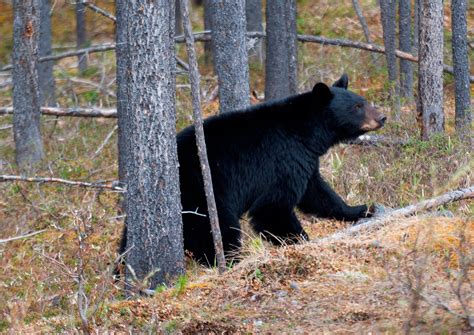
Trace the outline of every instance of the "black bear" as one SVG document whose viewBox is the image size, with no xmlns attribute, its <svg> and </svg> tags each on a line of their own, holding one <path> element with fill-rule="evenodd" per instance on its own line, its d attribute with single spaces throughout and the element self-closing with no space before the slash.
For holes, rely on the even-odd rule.
<svg viewBox="0 0 474 335">
<path fill-rule="evenodd" d="M 282 100 L 263 103 L 241 110 L 208 118 L 204 123 L 206 143 L 225 254 L 234 254 L 240 247 L 241 232 L 239 218 L 248 211 L 253 229 L 273 243 L 292 243 L 308 238 L 295 214 L 295 208 L 322 217 L 353 221 L 370 215 L 367 205 L 349 206 L 339 197 L 323 179 L 319 171 L 319 157 L 325 154 L 330 147 L 342 141 L 355 138 L 365 133 L 382 127 L 386 118 L 360 96 L 347 90 L 348 77 L 344 74 L 331 88 L 320 82 L 309 92 L 292 96 Z M 196 147 L 194 127 L 190 126 L 179 133 L 177 138 L 182 209 L 187 212 L 196 211 L 207 215 L 207 206 L 203 186 L 202 176 Z M 197 261 L 212 264 L 215 256 L 210 224 L 207 217 L 183 213 L 184 247 Z"/>
</svg>

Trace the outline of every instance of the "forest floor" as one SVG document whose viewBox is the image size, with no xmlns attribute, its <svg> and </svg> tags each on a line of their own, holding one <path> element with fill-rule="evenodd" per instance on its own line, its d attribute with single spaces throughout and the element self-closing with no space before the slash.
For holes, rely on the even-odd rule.
<svg viewBox="0 0 474 335">
<path fill-rule="evenodd" d="M 186 273 L 170 287 L 159 287 L 153 297 L 124 299 L 123 284 L 114 282 L 111 275 L 123 222 L 118 205 L 121 195 L 111 192 L 77 188 L 56 184 L 17 183 L 0 183 L 0 240 L 41 230 L 45 231 L 31 237 L 0 244 L 0 333 L 16 334 L 89 332 L 96 333 L 232 334 L 261 333 L 313 334 L 318 333 L 473 333 L 463 316 L 473 316 L 474 203 L 466 199 L 410 218 L 393 221 L 380 230 L 331 243 L 308 243 L 277 248 L 266 243 L 252 233 L 245 219 L 241 221 L 245 237 L 242 260 L 222 275 L 188 260 Z M 402 207 L 451 190 L 473 185 L 474 163 L 472 149 L 454 137 L 453 77 L 445 75 L 446 136 L 438 136 L 427 142 L 420 141 L 414 102 L 403 101 L 401 120 L 395 123 L 392 117 L 379 133 L 391 138 L 405 139 L 406 145 L 374 146 L 338 145 L 323 157 L 321 170 L 328 181 L 349 204 L 380 203 L 391 208 Z M 117 179 L 116 132 L 99 153 L 95 153 L 115 126 L 116 120 L 42 117 L 42 131 L 46 154 L 46 160 L 34 169 L 35 175 L 87 181 L 108 181 Z M 309 89 L 318 81 L 332 82 L 344 72 L 349 73 L 351 89 L 384 108 L 388 115 L 392 114 L 387 101 L 386 73 L 383 56 L 377 54 L 375 64 L 368 53 L 354 49 L 305 44 L 299 44 L 299 78 L 301 91 Z M 106 91 L 114 91 L 115 58 L 113 52 L 90 55 L 87 73 L 77 74 L 76 59 L 64 59 L 55 66 L 58 105 L 115 107 L 115 97 Z M 298 29 L 300 33 L 364 40 L 350 1 L 307 1 L 299 1 Z M 0 121 L 0 174 L 20 174 L 14 163 L 14 148 L 11 116 L 1 116 Z M 53 15 L 55 44 L 73 44 L 73 12 L 69 1 L 56 1 Z M 191 123 L 191 105 L 187 77 L 179 75 L 177 94 L 178 130 Z M 326 236 L 351 224 L 299 215 L 311 238 Z M 4 38 L 10 34 L 11 7 L 2 1 L 0 8 L 0 60 L 5 63 L 10 43 Z M 88 12 L 94 43 L 113 41 L 113 24 Z M 372 1 L 361 1 L 375 43 L 382 44 L 378 12 Z M 209 99 L 218 82 L 209 65 L 203 65 L 202 45 L 197 45 L 200 53 L 203 95 Z M 251 87 L 259 96 L 263 90 L 263 66 L 256 61 L 250 63 Z M 0 87 L 0 106 L 11 106 L 11 86 Z M 214 98 L 204 102 L 204 113 L 209 116 L 217 112 L 219 102 Z M 91 83 L 111 83 L 108 89 L 97 90 Z M 112 10 L 111 1 L 97 1 L 99 6 Z M 193 17 L 197 31 L 202 29 L 196 11 Z M 179 45 L 178 51 L 185 60 L 184 48 Z M 474 13 L 470 11 L 469 22 L 474 24 Z M 447 9 L 445 25 L 449 28 L 449 13 Z M 0 76 L 0 82 L 8 80 L 8 76 Z"/>
</svg>

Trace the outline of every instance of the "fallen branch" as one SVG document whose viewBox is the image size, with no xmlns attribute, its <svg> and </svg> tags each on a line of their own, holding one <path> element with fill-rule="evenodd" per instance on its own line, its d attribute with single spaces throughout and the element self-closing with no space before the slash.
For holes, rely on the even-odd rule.
<svg viewBox="0 0 474 335">
<path fill-rule="evenodd" d="M 448 192 L 436 197 L 422 201 L 416 204 L 401 208 L 391 211 L 386 214 L 369 219 L 364 219 L 362 223 L 350 227 L 335 233 L 329 236 L 310 241 L 316 243 L 330 242 L 338 240 L 365 232 L 374 230 L 380 228 L 394 220 L 410 216 L 418 212 L 423 211 L 443 205 L 452 202 L 460 200 L 474 198 L 474 186 L 471 187 Z"/>
<path fill-rule="evenodd" d="M 385 48 L 378 45 L 343 39 L 331 39 L 320 36 L 308 35 L 297 35 L 298 41 L 305 43 L 315 43 L 320 44 L 354 48 L 377 53 L 385 54 Z M 112 50 L 116 47 L 115 43 L 110 43 L 102 45 L 92 46 L 88 48 L 65 52 L 55 55 L 46 56 L 39 58 L 39 62 L 42 62 L 87 54 Z M 396 55 L 398 58 L 417 63 L 418 59 L 416 56 L 396 49 Z M 210 41 L 211 39 L 210 31 L 192 33 L 195 41 Z M 247 38 L 263 38 L 267 35 L 262 32 L 247 32 Z M 453 67 L 445 64 L 443 66 L 444 71 L 451 74 L 454 74 Z M 176 43 L 184 43 L 184 35 L 180 35 L 175 38 Z M 12 65 L 10 64 L 0 69 L 0 71 L 12 70 Z M 470 82 L 474 84 L 474 76 L 470 76 Z"/>
<path fill-rule="evenodd" d="M 46 229 L 43 229 L 38 231 L 32 232 L 28 234 L 17 236 L 12 237 L 4 239 L 0 239 L 0 244 L 6 243 L 8 242 L 22 239 L 37 235 L 46 231 Z"/>
<path fill-rule="evenodd" d="M 88 182 L 74 181 L 51 177 L 30 177 L 11 175 L 0 175 L 0 182 L 18 181 L 23 182 L 51 183 L 57 183 L 75 186 L 104 189 L 107 190 L 119 192 L 125 192 L 124 188 L 112 185 L 116 183 L 116 181 L 111 184 L 106 184 L 99 182 Z"/>
<path fill-rule="evenodd" d="M 41 114 L 46 115 L 59 116 L 82 117 L 94 117 L 113 118 L 117 118 L 117 113 L 116 109 L 91 107 L 92 108 L 71 108 L 49 107 L 40 107 Z M 13 107 L 0 107 L 0 115 L 8 115 L 13 114 Z"/>
<path fill-rule="evenodd" d="M 93 4 L 86 0 L 80 0 L 76 3 L 79 4 L 81 4 L 87 7 L 93 11 L 113 21 L 114 22 L 116 22 L 116 17 L 110 13 Z"/>
<path fill-rule="evenodd" d="M 113 129 L 111 130 L 102 143 L 95 152 L 91 158 L 95 158 L 103 149 L 110 139 L 114 133 L 118 128 L 118 125 L 115 125 Z"/>
</svg>

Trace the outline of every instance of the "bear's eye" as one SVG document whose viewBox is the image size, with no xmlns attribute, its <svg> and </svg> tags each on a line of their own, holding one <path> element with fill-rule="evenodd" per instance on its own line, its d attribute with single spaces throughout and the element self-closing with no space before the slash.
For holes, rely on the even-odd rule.
<svg viewBox="0 0 474 335">
<path fill-rule="evenodd" d="M 360 109 L 363 108 L 363 104 L 361 103 L 357 103 L 355 106 L 356 109 Z"/>
</svg>

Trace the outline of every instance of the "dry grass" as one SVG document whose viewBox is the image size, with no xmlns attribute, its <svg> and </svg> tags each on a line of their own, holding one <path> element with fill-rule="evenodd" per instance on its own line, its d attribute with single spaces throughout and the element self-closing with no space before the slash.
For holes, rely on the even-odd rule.
<svg viewBox="0 0 474 335">
<path fill-rule="evenodd" d="M 84 264 L 84 291 L 89 302 L 88 317 L 91 329 L 98 333 L 114 332 L 205 333 L 398 333 L 408 329 L 415 333 L 455 333 L 467 331 L 468 327 L 462 319 L 431 303 L 421 300 L 409 286 L 421 271 L 423 293 L 448 305 L 454 313 L 463 314 L 463 309 L 453 291 L 464 255 L 473 250 L 474 203 L 465 200 L 442 209 L 453 213 L 453 217 L 443 217 L 438 213 L 397 221 L 378 231 L 330 245 L 306 244 L 276 248 L 247 233 L 243 260 L 220 278 L 214 269 L 205 269 L 189 260 L 186 276 L 176 287 L 160 288 L 154 297 L 124 301 L 120 285 L 116 286 L 108 274 L 115 257 L 122 221 L 117 215 L 119 198 L 117 194 L 52 185 L 0 184 L 0 222 L 3 238 L 41 229 L 48 231 L 33 237 L 0 245 L 0 332 L 15 334 L 50 333 L 74 333 L 82 330 L 77 305 L 77 272 L 80 264 L 76 222 L 81 221 L 86 237 L 82 260 Z M 404 147 L 373 147 L 337 146 L 323 158 L 322 172 L 339 194 L 352 204 L 377 202 L 392 207 L 399 207 L 456 188 L 472 185 L 473 160 L 469 149 L 453 137 L 453 103 L 451 78 L 446 77 L 447 136 L 424 142 L 419 141 L 413 105 L 408 104 L 403 108 L 402 123 L 387 123 L 383 135 L 407 138 L 410 142 Z M 36 174 L 78 180 L 100 180 L 117 179 L 116 134 L 97 158 L 90 158 L 115 124 L 115 120 L 85 120 L 42 117 L 42 128 L 47 158 L 36 170 Z M 306 44 L 299 49 L 301 90 L 309 88 L 318 80 L 333 81 L 344 71 L 349 73 L 352 89 L 384 106 L 386 76 L 382 57 L 375 66 L 367 53 L 356 50 Z M 319 1 L 317 6 L 307 0 L 298 2 L 302 13 L 297 25 L 301 32 L 363 40 L 362 34 L 348 1 Z M 102 96 L 93 88 L 69 82 L 68 78 L 77 76 L 74 58 L 60 61 L 56 71 L 59 104 L 65 106 L 97 104 L 112 107 L 116 102 L 110 97 Z M 90 56 L 91 69 L 85 76 L 94 82 L 111 81 L 115 72 L 113 53 Z M 300 216 L 311 238 L 324 236 L 346 227 L 346 223 Z M 0 129 L 0 173 L 15 173 L 12 132 Z M 178 89 L 178 130 L 190 123 L 190 97 L 186 89 Z M 371 2 L 362 2 L 375 41 L 380 42 L 381 35 L 377 10 Z M 64 43 L 70 42 L 72 27 L 69 23 L 72 14 L 69 10 L 56 26 L 65 26 L 63 33 L 56 31 L 55 39 Z M 260 93 L 263 89 L 263 66 L 251 64 L 251 88 Z M 216 79 L 208 66 L 202 66 L 204 90 L 209 93 L 216 87 Z M 0 89 L 0 105 L 11 105 L 11 90 Z M 110 26 L 97 19 L 103 33 L 97 40 L 110 39 Z M 219 102 L 211 101 L 204 106 L 205 115 L 217 112 Z M 11 117 L 0 117 L 0 125 L 11 124 Z M 464 245 L 458 234 L 463 228 L 467 232 Z M 66 10 L 68 3 L 57 1 L 58 10 Z M 187 78 L 180 76 L 177 83 L 187 84 Z M 0 20 L 8 20 L 8 7 Z M 472 266 L 466 274 L 472 279 Z M 108 7 L 111 2 L 97 2 Z M 243 221 L 244 231 L 250 230 Z"/>
</svg>

